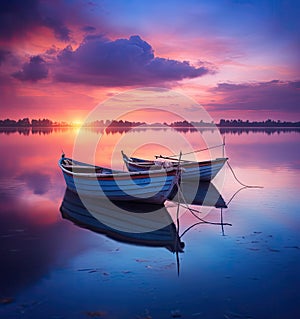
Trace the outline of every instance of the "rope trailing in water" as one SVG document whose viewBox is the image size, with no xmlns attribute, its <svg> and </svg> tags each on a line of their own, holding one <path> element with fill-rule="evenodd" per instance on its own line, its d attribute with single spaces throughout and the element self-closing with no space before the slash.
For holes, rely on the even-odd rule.
<svg viewBox="0 0 300 319">
<path fill-rule="evenodd" d="M 198 225 L 203 224 L 220 225 L 221 225 L 222 229 L 222 235 L 224 235 L 224 226 L 232 226 L 232 224 L 228 223 L 224 223 L 223 220 L 222 211 L 222 207 L 221 210 L 221 223 L 213 222 L 206 221 L 197 216 L 193 213 L 193 216 L 200 220 L 200 221 L 188 227 L 180 236 L 181 239 L 190 229 L 191 229 Z M 197 212 L 198 213 L 202 213 L 199 211 L 193 210 Z"/>
<path fill-rule="evenodd" d="M 223 227 L 224 225 L 231 226 L 233 225 L 229 223 L 225 223 L 221 222 L 221 223 L 216 222 L 212 222 L 205 220 L 202 218 L 196 215 L 195 212 L 199 213 L 203 213 L 201 211 L 191 208 L 187 202 L 186 201 L 183 193 L 179 184 L 179 182 L 177 182 L 178 194 L 179 195 L 178 198 L 179 199 L 178 203 L 177 214 L 177 226 L 179 226 L 179 215 L 178 217 L 179 211 L 179 206 L 183 207 L 189 211 L 196 219 L 200 220 L 201 221 L 191 226 L 180 235 L 179 238 L 180 238 L 190 229 L 196 225 L 201 224 L 220 225 Z M 180 203 L 180 197 L 181 197 L 184 203 Z"/>
<path fill-rule="evenodd" d="M 220 213 L 221 217 L 221 222 L 220 220 L 221 223 L 222 235 L 225 236 L 224 226 L 223 219 L 223 209 L 221 206 L 221 215 Z"/>
<path fill-rule="evenodd" d="M 229 200 L 226 204 L 227 207 L 233 199 L 234 199 L 237 194 L 243 190 L 249 188 L 247 187 L 242 187 L 236 191 Z"/>
<path fill-rule="evenodd" d="M 178 236 L 176 236 L 176 241 L 175 243 L 176 255 L 177 273 L 178 277 L 179 277 L 180 269 L 180 261 L 177 247 L 180 245 L 179 227 L 180 227 L 179 218 L 179 204 L 177 207 L 176 217 L 177 221 L 177 232 Z M 181 152 L 180 150 L 180 153 L 178 161 L 177 170 L 176 172 L 177 180 L 176 184 L 179 185 L 179 180 L 181 171 L 180 170 Z"/>
<path fill-rule="evenodd" d="M 180 154 L 179 156 L 177 170 L 176 174 L 178 178 L 176 184 L 177 182 L 177 186 L 179 190 L 180 185 L 179 187 L 180 169 L 181 154 L 182 155 L 180 150 Z M 178 204 L 176 216 L 177 220 L 177 230 L 179 234 L 179 206 Z"/>
<path fill-rule="evenodd" d="M 263 188 L 263 186 L 249 185 L 247 185 L 241 182 L 237 177 L 233 169 L 227 160 L 227 164 L 233 175 L 235 179 L 238 183 L 246 188 Z"/>
</svg>

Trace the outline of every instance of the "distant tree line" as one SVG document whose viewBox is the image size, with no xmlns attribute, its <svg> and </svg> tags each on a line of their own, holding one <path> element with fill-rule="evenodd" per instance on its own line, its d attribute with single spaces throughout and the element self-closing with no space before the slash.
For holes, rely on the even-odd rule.
<svg viewBox="0 0 300 319">
<path fill-rule="evenodd" d="M 17 120 L 19 121 L 9 119 L 1 120 L 0 121 L 0 126 L 3 127 L 50 127 L 58 125 L 56 124 L 58 123 L 53 123 L 51 120 L 47 119 L 37 119 L 39 120 L 33 119 L 30 122 L 30 119 L 28 118 L 25 118 L 21 119 Z"/>
<path fill-rule="evenodd" d="M 144 122 L 134 122 L 119 120 L 120 121 L 114 120 L 113 121 L 107 120 L 105 121 L 101 120 L 97 120 L 89 123 L 86 123 L 82 126 L 93 127 L 104 127 L 109 128 L 120 127 L 124 127 L 128 128 L 140 126 L 147 124 Z"/>
<path fill-rule="evenodd" d="M 259 127 L 264 128 L 275 127 L 273 128 L 280 127 L 295 127 L 300 128 L 300 122 L 294 122 L 282 121 L 278 120 L 276 121 L 269 119 L 265 121 L 252 121 L 246 120 L 244 121 L 240 119 L 229 120 L 221 119 L 219 123 L 198 121 L 200 122 L 189 122 L 185 120 L 171 123 L 169 126 L 176 128 L 195 128 L 200 127 L 205 128 L 214 127 L 216 126 L 222 128 L 232 128 L 236 127 L 241 128 L 254 128 Z"/>
<path fill-rule="evenodd" d="M 222 128 L 232 128 L 236 127 L 240 128 L 273 127 L 293 127 L 300 128 L 300 122 L 292 122 L 282 121 L 278 120 L 276 121 L 269 119 L 265 121 L 252 121 L 246 120 L 244 121 L 240 119 L 229 120 L 221 119 L 219 123 L 201 121 L 197 122 L 180 121 L 172 122 L 171 124 L 163 123 L 164 124 L 158 123 L 152 124 L 150 125 L 144 122 L 135 122 L 119 120 L 120 121 L 114 120 L 98 120 L 84 124 L 83 127 L 98 127 L 105 128 L 109 130 L 113 130 L 113 128 L 130 128 L 142 126 L 168 126 L 174 128 L 189 128 L 191 129 L 199 127 L 204 128 L 212 128 L 216 126 Z M 34 119 L 24 118 L 16 121 L 10 119 L 0 120 L 0 127 L 52 127 L 73 126 L 73 123 L 61 122 L 54 122 L 48 119 Z"/>
<path fill-rule="evenodd" d="M 176 128 L 181 127 L 188 127 L 192 128 L 199 127 L 215 127 L 216 125 L 213 121 L 209 123 L 207 122 L 202 121 L 202 120 L 198 122 L 191 121 L 193 122 L 189 122 L 185 120 L 183 121 L 179 121 L 173 122 L 170 124 L 168 126 Z"/>
<path fill-rule="evenodd" d="M 218 125 L 216 126 L 223 127 L 300 127 L 300 122 L 294 122 L 282 121 L 278 120 L 276 121 L 269 119 L 265 121 L 254 121 L 250 122 L 249 120 L 244 121 L 239 119 L 237 120 L 229 120 L 221 119 Z"/>
</svg>

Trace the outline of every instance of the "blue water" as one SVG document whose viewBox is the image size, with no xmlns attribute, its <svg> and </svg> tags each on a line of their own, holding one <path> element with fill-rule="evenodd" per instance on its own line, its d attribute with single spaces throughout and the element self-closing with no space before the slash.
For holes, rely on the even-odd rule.
<svg viewBox="0 0 300 319">
<path fill-rule="evenodd" d="M 299 133 L 286 133 L 267 135 L 261 132 L 237 135 L 226 134 L 227 154 L 236 173 L 244 183 L 263 185 L 264 189 L 245 189 L 238 193 L 223 212 L 223 221 L 233 225 L 224 227 L 224 234 L 220 225 L 201 224 L 190 229 L 182 238 L 185 244 L 184 252 L 179 254 L 179 276 L 176 255 L 163 247 L 137 246 L 111 239 L 106 236 L 77 226 L 67 219 L 63 219 L 59 210 L 64 195 L 65 185 L 57 164 L 58 153 L 56 141 L 68 138 L 71 149 L 73 132 L 58 131 L 51 134 L 38 136 L 26 136 L 15 133 L 0 136 L 2 154 L 0 159 L 1 175 L 0 184 L 1 206 L 0 241 L 1 258 L 0 271 L 0 318 L 132 318 L 294 318 L 299 318 L 300 280 L 300 246 L 299 171 L 300 167 Z M 227 202 L 239 187 L 227 168 L 225 184 L 220 193 Z M 188 211 L 180 220 L 180 233 L 197 221 Z M 212 208 L 205 220 L 220 222 L 220 209 Z"/>
</svg>

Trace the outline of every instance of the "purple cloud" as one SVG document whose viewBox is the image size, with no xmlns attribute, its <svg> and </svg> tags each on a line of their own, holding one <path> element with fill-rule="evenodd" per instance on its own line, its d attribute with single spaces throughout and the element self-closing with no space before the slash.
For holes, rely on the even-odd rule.
<svg viewBox="0 0 300 319">
<path fill-rule="evenodd" d="M 15 37 L 19 38 L 24 36 L 26 33 L 34 31 L 34 29 L 43 26 L 52 29 L 56 37 L 61 40 L 66 41 L 70 41 L 70 31 L 64 24 L 59 7 L 55 2 L 44 2 L 37 0 L 28 0 L 24 1 L 18 0 L 0 0 L 0 39 L 8 40 Z"/>
<path fill-rule="evenodd" d="M 299 89 L 300 85 L 300 81 L 284 81 L 274 80 L 266 82 L 246 83 L 237 84 L 231 83 L 219 83 L 217 87 L 211 89 L 211 92 L 220 97 L 219 102 L 207 104 L 208 106 L 212 106 L 217 110 L 252 110 L 288 112 L 299 112 L 300 102 L 300 93 Z"/>
<path fill-rule="evenodd" d="M 31 28 L 35 25 L 40 21 L 40 16 L 38 10 L 38 1 L 34 0 L 25 1 L 11 0 L 4 0 L 0 2 L 0 39 L 9 39 L 15 36 L 19 35 L 23 35 L 27 30 Z"/>
<path fill-rule="evenodd" d="M 2 49 L 0 49 L 0 67 L 1 65 L 11 53 L 10 52 L 10 51 Z"/>
<path fill-rule="evenodd" d="M 154 52 L 150 44 L 143 40 L 138 36 L 132 36 L 128 39 L 119 39 L 112 41 L 101 36 L 93 36 L 86 37 L 82 44 L 75 51 L 69 46 L 60 52 L 56 66 L 55 75 L 56 80 L 64 82 L 81 83 L 96 85 L 111 86 L 146 85 L 162 83 L 168 81 L 179 81 L 185 78 L 193 78 L 201 76 L 212 71 L 206 67 L 201 67 L 197 68 L 190 65 L 187 61 L 182 62 L 158 57 L 155 57 Z"/>
<path fill-rule="evenodd" d="M 43 25 L 47 26 L 48 27 L 53 30 L 54 34 L 56 37 L 58 39 L 67 42 L 65 41 L 70 41 L 70 35 L 71 31 L 64 25 L 62 21 L 61 21 L 56 17 L 52 17 L 46 16 L 42 21 Z"/>
<path fill-rule="evenodd" d="M 95 32 L 96 30 L 96 28 L 92 26 L 87 25 L 87 26 L 82 27 L 82 31 L 89 33 L 91 32 Z"/>
<path fill-rule="evenodd" d="M 39 56 L 34 56 L 30 58 L 30 62 L 28 63 L 24 63 L 23 66 L 22 70 L 17 72 L 13 74 L 13 78 L 14 77 L 22 81 L 30 81 L 35 82 L 42 79 L 47 78 L 48 74 L 48 67 L 45 61 Z"/>
</svg>

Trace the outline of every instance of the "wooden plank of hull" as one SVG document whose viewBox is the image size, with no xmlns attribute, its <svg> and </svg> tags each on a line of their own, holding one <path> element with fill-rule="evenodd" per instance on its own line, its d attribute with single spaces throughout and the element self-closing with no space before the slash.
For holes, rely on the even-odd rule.
<svg viewBox="0 0 300 319">
<path fill-rule="evenodd" d="M 221 169 L 222 168 L 224 164 L 223 163 L 221 164 L 216 164 L 210 167 L 198 167 L 200 168 L 192 169 L 186 168 L 182 175 L 182 178 L 185 179 L 195 179 L 200 178 L 200 181 L 209 181 L 213 179 Z"/>
<path fill-rule="evenodd" d="M 150 183 L 133 183 L 127 184 L 121 183 L 117 183 L 113 181 L 112 180 L 110 184 L 103 183 L 103 182 L 96 179 L 94 180 L 89 179 L 91 180 L 78 179 L 78 178 L 67 175 L 65 175 L 65 178 L 68 183 L 73 184 L 77 184 L 75 185 L 84 188 L 99 189 L 100 186 L 103 191 L 113 191 L 119 189 L 125 189 L 129 191 L 145 191 L 153 189 L 157 189 L 169 186 L 173 183 L 173 177 L 169 178 L 166 178 L 166 180 L 156 181 L 154 181 Z"/>
<path fill-rule="evenodd" d="M 156 188 L 160 185 L 163 185 L 167 183 L 172 183 L 174 176 L 168 176 L 150 179 L 126 180 L 113 180 L 105 181 L 94 178 L 85 179 L 81 177 L 81 178 L 67 174 L 65 174 L 65 177 L 70 180 L 76 180 L 76 184 L 83 185 L 94 185 L 98 187 L 99 187 L 100 184 L 102 189 L 107 189 L 107 190 L 116 188 L 116 186 L 121 187 L 119 188 L 133 189 L 137 188 L 148 187 L 152 185 Z"/>
<path fill-rule="evenodd" d="M 109 185 L 103 183 L 97 179 L 93 180 L 84 181 L 83 179 L 78 179 L 69 175 L 65 175 L 65 179 L 68 186 L 72 187 L 76 187 L 80 189 L 85 189 L 88 191 L 95 191 L 100 190 L 106 193 L 115 192 L 119 192 L 123 189 L 131 193 L 141 194 L 154 191 L 157 192 L 157 190 L 166 191 L 171 187 L 173 182 L 173 178 L 168 178 L 164 181 L 158 181 L 157 183 L 145 184 L 138 184 L 132 183 L 129 185 L 120 185 L 112 181 Z"/>
</svg>

